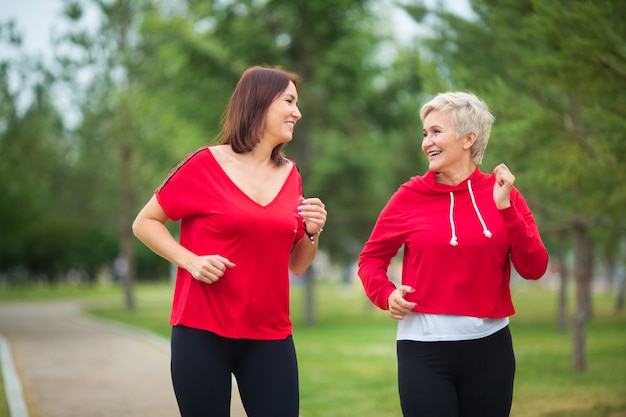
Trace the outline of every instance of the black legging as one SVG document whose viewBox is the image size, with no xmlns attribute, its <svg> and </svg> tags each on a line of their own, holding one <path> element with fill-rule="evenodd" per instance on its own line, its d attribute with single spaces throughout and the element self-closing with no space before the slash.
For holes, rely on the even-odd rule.
<svg viewBox="0 0 626 417">
<path fill-rule="evenodd" d="M 231 372 L 235 375 L 243 405 L 249 417 L 297 417 L 299 412 L 299 393 L 297 363 L 294 345 L 291 336 L 284 340 L 266 340 L 231 339 L 222 337 L 210 332 L 175 325 L 172 329 L 171 350 L 171 371 L 175 394 L 182 417 L 229 417 L 231 396 Z"/>
<path fill-rule="evenodd" d="M 397 341 L 398 371 L 398 381 L 401 406 L 404 417 L 509 417 L 512 400 L 515 369 L 515 362 L 510 331 L 507 327 L 492 335 L 481 339 L 464 341 L 424 342 L 401 340 Z"/>
</svg>

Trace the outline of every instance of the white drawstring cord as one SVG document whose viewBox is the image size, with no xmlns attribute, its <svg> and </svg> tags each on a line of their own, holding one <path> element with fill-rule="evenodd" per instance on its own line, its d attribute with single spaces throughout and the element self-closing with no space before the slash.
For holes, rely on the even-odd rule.
<svg viewBox="0 0 626 417">
<path fill-rule="evenodd" d="M 474 209 L 483 228 L 483 233 L 487 238 L 491 238 L 492 237 L 492 233 L 488 230 L 484 221 L 479 211 L 476 203 L 471 185 L 471 180 L 468 180 L 467 184 L 470 195 L 473 205 Z"/>
<path fill-rule="evenodd" d="M 449 242 L 451 246 L 457 246 L 458 244 L 457 238 L 456 236 L 455 225 L 453 219 L 454 197 L 454 196 L 453 192 L 450 192 L 450 204 L 449 219 L 451 228 L 452 236 L 450 242 Z"/>
</svg>

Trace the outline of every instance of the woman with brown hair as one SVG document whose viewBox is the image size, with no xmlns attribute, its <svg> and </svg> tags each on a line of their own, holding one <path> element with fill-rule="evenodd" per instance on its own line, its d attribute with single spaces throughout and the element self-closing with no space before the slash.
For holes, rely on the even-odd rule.
<svg viewBox="0 0 626 417">
<path fill-rule="evenodd" d="M 297 105 L 299 76 L 277 67 L 252 67 L 244 72 L 231 97 L 224 115 L 219 144 L 202 148 L 188 155 L 170 173 L 138 215 L 133 225 L 134 234 L 152 250 L 178 267 L 170 321 L 172 328 L 172 347 L 171 370 L 175 394 L 183 417 L 230 416 L 231 373 L 235 376 L 243 404 L 249 417 L 297 417 L 299 412 L 298 372 L 289 311 L 289 272 L 300 274 L 306 270 L 316 254 L 319 236 L 326 221 L 326 209 L 321 199 L 303 196 L 300 175 L 295 163 L 283 156 L 282 147 L 292 139 L 295 125 L 302 116 Z M 180 242 L 176 241 L 166 227 L 167 221 L 181 221 Z"/>
</svg>

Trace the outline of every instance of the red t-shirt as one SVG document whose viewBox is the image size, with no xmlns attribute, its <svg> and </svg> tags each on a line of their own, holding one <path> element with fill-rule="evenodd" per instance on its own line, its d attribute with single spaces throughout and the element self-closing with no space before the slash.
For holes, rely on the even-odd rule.
<svg viewBox="0 0 626 417">
<path fill-rule="evenodd" d="M 209 284 L 195 280 L 187 270 L 178 267 L 170 324 L 208 330 L 224 337 L 240 339 L 275 340 L 283 339 L 291 334 L 292 324 L 289 315 L 289 283 L 288 262 L 292 247 L 303 235 L 302 218 L 297 214 L 298 198 L 302 195 L 301 178 L 295 164 L 279 193 L 272 202 L 262 207 L 237 187 L 222 169 L 207 146 L 189 155 L 173 170 L 164 182 L 155 192 L 160 205 L 171 221 L 181 220 L 180 243 L 197 255 L 219 254 L 237 265 L 233 268 L 229 268 L 217 282 Z"/>
</svg>

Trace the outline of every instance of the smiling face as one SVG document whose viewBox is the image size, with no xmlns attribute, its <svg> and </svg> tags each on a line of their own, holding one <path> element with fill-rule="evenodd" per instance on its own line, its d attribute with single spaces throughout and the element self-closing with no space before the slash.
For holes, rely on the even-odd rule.
<svg viewBox="0 0 626 417">
<path fill-rule="evenodd" d="M 295 124 L 302 116 L 297 106 L 298 95 L 296 87 L 293 82 L 289 82 L 287 87 L 270 105 L 267 110 L 263 127 L 262 140 L 270 140 L 274 145 L 291 141 Z"/>
<path fill-rule="evenodd" d="M 465 178 L 471 174 L 475 167 L 471 157 L 470 150 L 476 136 L 471 134 L 465 137 L 458 139 L 456 130 L 452 123 L 450 115 L 433 109 L 424 119 L 423 124 L 423 133 L 422 150 L 427 157 L 429 162 L 429 170 L 440 173 L 444 179 L 442 182 L 454 182 L 458 178 Z"/>
</svg>

